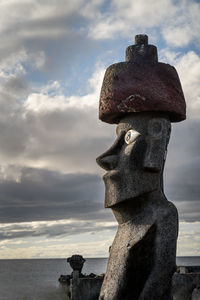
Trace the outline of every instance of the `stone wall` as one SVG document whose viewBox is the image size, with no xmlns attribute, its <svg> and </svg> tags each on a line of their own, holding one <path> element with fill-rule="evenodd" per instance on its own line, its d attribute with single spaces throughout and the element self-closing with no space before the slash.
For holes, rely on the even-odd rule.
<svg viewBox="0 0 200 300">
<path fill-rule="evenodd" d="M 62 284 L 67 296 L 67 300 L 98 300 L 99 295 L 103 280 L 103 276 L 97 276 L 93 278 L 87 277 L 79 278 L 79 271 L 73 271 L 71 276 L 68 275 L 66 276 L 68 280 L 60 281 Z M 178 267 L 176 272 L 174 273 L 172 283 L 173 281 L 173 300 L 200 300 L 200 267 L 198 266 L 189 267 Z M 68 278 L 71 277 L 71 279 Z"/>
<path fill-rule="evenodd" d="M 175 273 L 173 277 L 173 300 L 200 300 L 200 294 L 197 296 L 198 291 L 194 291 L 195 288 L 199 286 L 200 286 L 200 273 L 187 273 L 183 274 Z"/>
<path fill-rule="evenodd" d="M 99 278 L 76 278 L 71 280 L 71 295 L 72 295 L 71 299 L 74 300 L 98 300 L 99 295 L 103 280 L 103 278 L 101 277 Z"/>
</svg>

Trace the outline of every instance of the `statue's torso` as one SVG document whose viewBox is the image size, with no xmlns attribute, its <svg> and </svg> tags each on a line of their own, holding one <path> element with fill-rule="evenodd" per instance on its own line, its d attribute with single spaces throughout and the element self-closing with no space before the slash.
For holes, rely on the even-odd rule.
<svg viewBox="0 0 200 300">
<path fill-rule="evenodd" d="M 136 215 L 133 219 L 119 225 L 117 232 L 110 251 L 110 255 L 105 279 L 101 291 L 101 295 L 104 295 L 104 300 L 138 300 L 140 295 L 151 272 L 155 265 L 155 248 L 159 245 L 156 245 L 159 232 L 162 220 L 167 213 L 170 213 L 171 205 L 169 201 L 163 208 L 159 207 L 150 213 L 147 208 L 147 213 L 140 214 Z"/>
</svg>

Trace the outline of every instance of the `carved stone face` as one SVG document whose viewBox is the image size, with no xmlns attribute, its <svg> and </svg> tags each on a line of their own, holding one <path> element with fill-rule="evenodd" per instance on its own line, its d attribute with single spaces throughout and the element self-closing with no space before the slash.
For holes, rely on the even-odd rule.
<svg viewBox="0 0 200 300">
<path fill-rule="evenodd" d="M 162 175 L 167 146 L 170 134 L 171 124 L 166 115 L 164 115 L 153 113 L 133 113 L 121 120 L 117 127 L 117 139 L 110 149 L 97 158 L 97 163 L 108 172 L 103 177 L 106 189 L 105 198 L 105 206 L 110 207 L 118 203 L 162 188 Z"/>
</svg>

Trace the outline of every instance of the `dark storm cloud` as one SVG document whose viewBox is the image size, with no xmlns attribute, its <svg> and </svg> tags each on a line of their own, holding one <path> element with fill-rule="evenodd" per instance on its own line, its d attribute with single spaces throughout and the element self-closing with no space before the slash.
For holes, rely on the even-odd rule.
<svg viewBox="0 0 200 300">
<path fill-rule="evenodd" d="M 4 223 L 46 220 L 72 219 L 87 220 L 110 220 L 110 214 L 103 208 L 104 190 L 103 183 L 99 176 L 88 174 L 68 174 L 62 175 L 57 172 L 27 168 L 21 170 L 21 178 L 20 182 L 4 180 L 0 183 L 0 203 L 1 207 L 0 216 L 0 222 Z"/>
</svg>

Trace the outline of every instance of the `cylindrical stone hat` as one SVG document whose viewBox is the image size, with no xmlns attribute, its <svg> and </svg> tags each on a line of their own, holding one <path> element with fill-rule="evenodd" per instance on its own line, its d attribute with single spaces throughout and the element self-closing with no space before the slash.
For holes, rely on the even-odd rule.
<svg viewBox="0 0 200 300">
<path fill-rule="evenodd" d="M 129 46 L 126 50 L 126 62 L 122 62 L 111 65 L 107 69 L 104 77 L 100 96 L 99 111 L 99 119 L 108 123 L 118 123 L 122 117 L 129 113 L 136 112 L 163 112 L 167 114 L 171 122 L 178 122 L 184 120 L 186 117 L 186 107 L 185 100 L 180 81 L 176 69 L 171 65 L 159 62 L 157 56 L 157 47 L 148 44 L 148 39 L 147 35 L 137 35 L 135 38 L 135 45 Z"/>
</svg>

